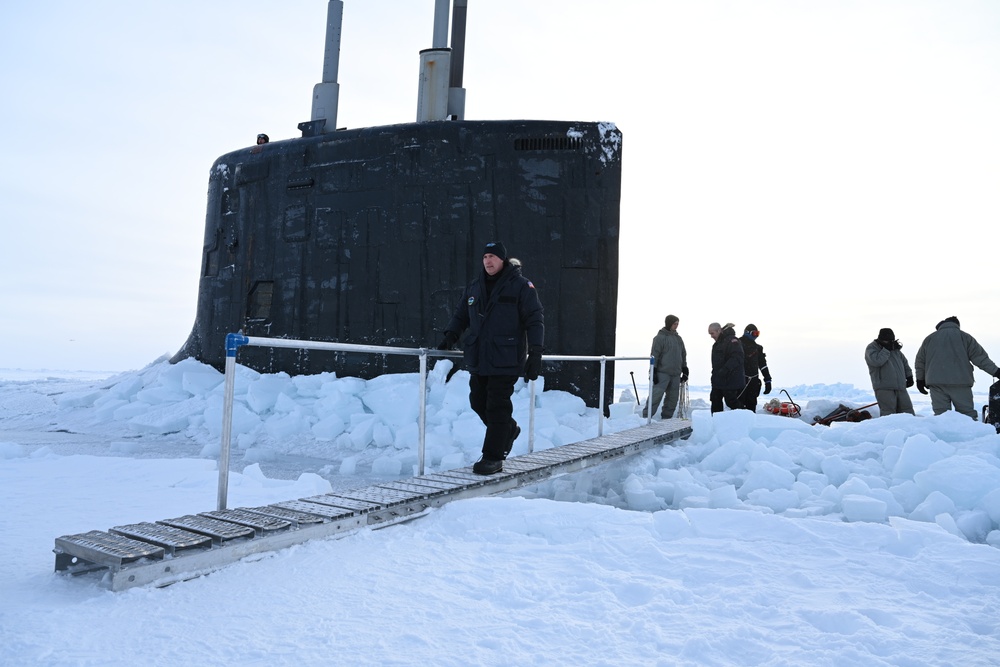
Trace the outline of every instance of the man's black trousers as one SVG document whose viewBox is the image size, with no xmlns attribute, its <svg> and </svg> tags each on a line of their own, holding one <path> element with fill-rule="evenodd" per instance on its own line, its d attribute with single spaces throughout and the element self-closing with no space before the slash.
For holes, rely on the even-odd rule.
<svg viewBox="0 0 1000 667">
<path fill-rule="evenodd" d="M 513 409 L 511 398 L 518 376 L 496 375 L 485 375 L 470 374 L 470 405 L 486 426 L 486 432 L 482 450 L 484 459 L 502 460 L 514 426 L 512 415 Z"/>
</svg>

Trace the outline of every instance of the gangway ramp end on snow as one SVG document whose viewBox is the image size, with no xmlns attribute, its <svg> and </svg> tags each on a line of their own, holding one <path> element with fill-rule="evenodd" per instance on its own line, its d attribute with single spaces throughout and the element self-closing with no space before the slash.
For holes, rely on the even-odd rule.
<svg viewBox="0 0 1000 667">
<path fill-rule="evenodd" d="M 76 576 L 95 572 L 102 584 L 115 591 L 146 585 L 162 586 L 197 577 L 255 554 L 274 551 L 315 539 L 344 536 L 360 530 L 380 528 L 409 520 L 455 500 L 498 494 L 578 471 L 688 437 L 692 431 L 690 420 L 669 419 L 563 446 L 506 459 L 501 473 L 487 476 L 473 474 L 471 466 L 259 507 L 216 510 L 158 521 L 131 524 L 55 538 L 55 571 Z"/>
</svg>

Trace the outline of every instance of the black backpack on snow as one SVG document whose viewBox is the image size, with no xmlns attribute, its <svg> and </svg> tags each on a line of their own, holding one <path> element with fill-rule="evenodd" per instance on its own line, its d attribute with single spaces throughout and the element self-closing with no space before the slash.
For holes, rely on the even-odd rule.
<svg viewBox="0 0 1000 667">
<path fill-rule="evenodd" d="M 984 405 L 982 409 L 984 423 L 990 424 L 994 425 L 998 433 L 1000 433 L 1000 379 L 990 387 L 988 395 L 988 405 Z"/>
</svg>

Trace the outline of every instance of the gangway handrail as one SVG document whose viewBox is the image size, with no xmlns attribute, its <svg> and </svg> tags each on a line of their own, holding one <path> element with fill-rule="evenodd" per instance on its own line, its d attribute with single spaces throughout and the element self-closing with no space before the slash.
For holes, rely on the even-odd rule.
<svg viewBox="0 0 1000 667">
<path fill-rule="evenodd" d="M 413 348 L 292 339 L 247 336 L 241 333 L 228 333 L 225 341 L 226 355 L 220 454 L 217 510 L 227 510 L 228 484 L 232 423 L 232 413 L 235 390 L 235 373 L 237 352 L 241 346 L 254 346 L 392 355 L 419 356 L 419 402 L 417 475 L 421 477 L 424 473 L 426 422 L 427 356 L 462 358 L 462 352 L 424 348 Z M 629 361 L 648 360 L 650 364 L 647 399 L 647 425 L 652 421 L 652 407 L 648 405 L 652 394 L 654 358 L 649 356 L 565 355 L 542 355 L 542 361 L 600 361 L 598 424 L 598 436 L 603 435 L 604 413 L 604 392 L 606 372 L 606 361 Z M 529 382 L 529 416 L 528 451 L 532 453 L 534 442 L 535 394 L 535 379 Z"/>
</svg>

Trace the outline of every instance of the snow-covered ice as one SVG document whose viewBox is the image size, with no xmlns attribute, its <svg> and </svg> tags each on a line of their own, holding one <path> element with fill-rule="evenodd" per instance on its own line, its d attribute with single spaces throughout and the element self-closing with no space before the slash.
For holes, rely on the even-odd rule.
<svg viewBox="0 0 1000 667">
<path fill-rule="evenodd" d="M 692 388 L 693 435 L 685 441 L 498 497 L 456 501 L 408 524 L 309 543 L 253 558 L 180 585 L 109 593 L 92 577 L 67 577 L 53 573 L 53 541 L 57 536 L 215 509 L 223 376 L 191 359 L 173 366 L 160 359 L 145 369 L 109 377 L 0 372 L 0 521 L 0 664 L 453 665 L 996 665 L 1000 650 L 1000 440 L 993 428 L 952 412 L 934 417 L 924 396 L 913 394 L 917 413 L 823 427 L 809 424 L 841 403 L 855 407 L 875 401 L 870 391 L 843 384 L 786 388 L 805 409 L 801 420 L 741 411 L 709 415 L 704 388 Z M 326 374 L 302 378 L 239 370 L 229 493 L 230 506 L 261 505 L 415 474 L 417 376 L 388 376 L 369 381 Z M 440 360 L 428 379 L 427 471 L 468 465 L 477 458 L 484 428 L 468 407 L 466 373 L 447 379 L 450 362 Z M 596 436 L 597 412 L 565 392 L 538 394 L 536 450 Z M 606 432 L 639 425 L 628 389 L 605 425 Z M 526 424 L 528 393 L 522 385 L 515 396 L 516 417 Z M 513 455 L 528 451 L 523 431 Z"/>
</svg>

